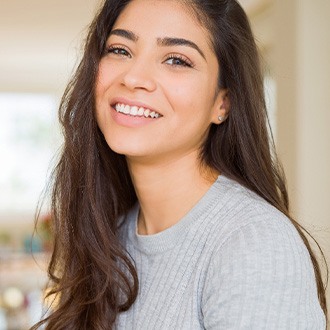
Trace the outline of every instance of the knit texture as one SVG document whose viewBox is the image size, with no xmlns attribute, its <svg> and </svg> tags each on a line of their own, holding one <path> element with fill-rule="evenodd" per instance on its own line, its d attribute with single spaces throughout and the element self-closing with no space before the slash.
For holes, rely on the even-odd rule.
<svg viewBox="0 0 330 330">
<path fill-rule="evenodd" d="M 318 302 L 314 271 L 308 252 L 295 228 L 285 216 L 260 197 L 233 181 L 221 175 L 195 206 L 178 223 L 166 230 L 154 235 L 137 235 L 138 204 L 123 219 L 120 231 L 122 243 L 134 261 L 137 269 L 140 287 L 137 300 L 128 311 L 120 314 L 116 321 L 116 329 L 144 330 L 183 329 L 191 330 L 198 329 L 265 329 L 269 330 L 276 329 L 300 330 L 305 329 L 325 329 L 325 318 Z"/>
</svg>

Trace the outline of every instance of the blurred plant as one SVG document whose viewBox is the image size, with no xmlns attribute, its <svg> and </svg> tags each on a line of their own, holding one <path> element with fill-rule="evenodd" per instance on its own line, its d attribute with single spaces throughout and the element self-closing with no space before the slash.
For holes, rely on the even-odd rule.
<svg viewBox="0 0 330 330">
<path fill-rule="evenodd" d="M 9 245 L 11 241 L 10 235 L 6 232 L 0 232 L 0 247 L 1 245 L 5 246 Z"/>
</svg>

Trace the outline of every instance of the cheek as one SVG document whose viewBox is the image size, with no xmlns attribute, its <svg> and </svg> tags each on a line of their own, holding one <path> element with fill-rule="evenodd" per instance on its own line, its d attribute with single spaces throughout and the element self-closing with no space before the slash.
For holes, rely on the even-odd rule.
<svg viewBox="0 0 330 330">
<path fill-rule="evenodd" d="M 99 103 L 99 99 L 103 93 L 106 84 L 105 83 L 105 79 L 106 75 L 101 65 L 100 64 L 98 71 L 97 78 L 96 76 L 95 90 L 96 104 L 98 104 Z"/>
<path fill-rule="evenodd" d="M 116 66 L 112 66 L 104 60 L 101 60 L 98 70 L 98 72 L 96 82 L 96 95 L 101 96 L 105 90 L 106 90 L 112 85 L 118 75 L 118 72 L 116 72 Z"/>
<path fill-rule="evenodd" d="M 105 124 L 107 116 L 106 115 L 107 108 L 106 93 L 108 88 L 111 83 L 109 77 L 109 71 L 105 65 L 102 65 L 102 61 L 99 66 L 98 73 L 96 78 L 95 89 L 95 116 L 99 127 L 104 134 L 103 127 Z"/>
<path fill-rule="evenodd" d="M 173 84 L 173 80 L 166 86 L 171 86 L 167 90 L 171 100 L 174 108 L 180 107 L 181 111 L 186 108 L 188 109 L 192 107 L 197 107 L 196 101 L 200 99 L 198 96 L 201 91 L 198 81 L 190 80 L 188 79 L 184 81 L 179 81 Z"/>
<path fill-rule="evenodd" d="M 110 87 L 114 85 L 115 79 L 115 74 L 114 70 L 110 69 L 108 64 L 101 61 L 99 67 L 95 85 L 95 97 L 96 117 L 98 122 L 103 120 L 106 115 L 108 104 L 108 96 Z"/>
<path fill-rule="evenodd" d="M 207 132 L 212 122 L 213 107 L 213 103 L 211 99 L 209 91 L 207 90 L 202 91 L 198 89 L 190 100 L 186 102 L 186 111 L 184 117 L 184 121 L 185 128 L 189 134 L 194 131 L 195 139 L 199 141 L 199 139 L 203 138 Z"/>
<path fill-rule="evenodd" d="M 179 81 L 175 84 L 171 83 L 167 85 L 171 87 L 168 90 L 170 100 L 175 111 L 179 111 L 183 114 L 190 116 L 203 116 L 203 112 L 206 116 L 207 109 L 211 108 L 214 96 L 212 92 L 213 86 L 206 77 L 202 76 L 198 76 L 198 78 L 191 79 L 187 79 L 184 81 Z"/>
</svg>

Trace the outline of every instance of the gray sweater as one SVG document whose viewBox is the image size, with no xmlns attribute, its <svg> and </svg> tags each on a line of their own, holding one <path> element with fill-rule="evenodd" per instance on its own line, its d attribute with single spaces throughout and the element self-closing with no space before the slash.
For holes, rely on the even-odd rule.
<svg viewBox="0 0 330 330">
<path fill-rule="evenodd" d="M 135 206 L 124 219 L 121 229 L 121 241 L 135 262 L 138 274 L 140 287 L 137 300 L 128 311 L 120 314 L 116 322 L 116 329 L 133 329 L 146 330 L 179 329 L 193 330 L 202 329 L 269 329 L 325 329 L 325 318 L 318 302 L 314 271 L 308 252 L 295 228 L 283 214 L 252 192 L 224 176 L 220 176 L 197 204 L 174 226 L 155 235 L 142 236 L 137 234 L 136 225 L 139 206 Z"/>
</svg>

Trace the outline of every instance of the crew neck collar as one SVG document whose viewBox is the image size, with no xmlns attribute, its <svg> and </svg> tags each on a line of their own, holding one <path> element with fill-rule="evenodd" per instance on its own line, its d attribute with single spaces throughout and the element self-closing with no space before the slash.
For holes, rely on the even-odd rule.
<svg viewBox="0 0 330 330">
<path fill-rule="evenodd" d="M 131 209 L 126 218 L 129 221 L 128 230 L 129 239 L 137 249 L 146 254 L 155 254 L 164 252 L 172 248 L 184 239 L 191 227 L 197 224 L 198 220 L 209 213 L 208 211 L 214 206 L 215 199 L 219 199 L 220 195 L 227 189 L 222 189 L 225 185 L 226 181 L 230 181 L 225 176 L 219 175 L 217 179 L 190 211 L 174 225 L 158 233 L 150 235 L 140 235 L 137 231 L 137 223 L 140 207 L 138 203 Z"/>
</svg>

